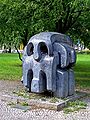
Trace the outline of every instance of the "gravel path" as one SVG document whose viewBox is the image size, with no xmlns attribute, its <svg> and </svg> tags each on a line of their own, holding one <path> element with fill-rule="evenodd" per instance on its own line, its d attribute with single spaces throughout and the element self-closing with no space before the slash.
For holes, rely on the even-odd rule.
<svg viewBox="0 0 90 120">
<path fill-rule="evenodd" d="M 51 110 L 39 109 L 33 109 L 26 111 L 26 112 L 20 109 L 12 108 L 8 105 L 7 104 L 7 103 L 0 100 L 0 120 L 90 120 L 90 97 L 88 97 L 84 99 L 85 103 L 86 101 L 88 105 L 86 109 L 82 110 L 80 110 L 77 112 L 73 112 L 69 114 L 65 114 L 63 111 L 59 111 L 59 112 Z M 22 84 L 19 84 L 21 83 L 17 81 L 16 83 L 16 81 L 14 82 L 4 81 L 0 81 L 0 92 L 6 92 L 14 90 L 17 87 L 21 87 L 22 89 Z"/>
</svg>

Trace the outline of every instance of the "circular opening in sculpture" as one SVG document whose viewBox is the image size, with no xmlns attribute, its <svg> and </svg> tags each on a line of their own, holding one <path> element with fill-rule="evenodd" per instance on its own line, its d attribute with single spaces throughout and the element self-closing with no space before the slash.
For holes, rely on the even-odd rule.
<svg viewBox="0 0 90 120">
<path fill-rule="evenodd" d="M 48 54 L 48 50 L 46 44 L 43 42 L 41 42 L 39 46 L 40 46 L 40 52 L 43 54 Z"/>
<path fill-rule="evenodd" d="M 29 56 L 33 54 L 33 48 L 34 48 L 32 43 L 29 43 L 27 46 L 27 55 Z"/>
</svg>

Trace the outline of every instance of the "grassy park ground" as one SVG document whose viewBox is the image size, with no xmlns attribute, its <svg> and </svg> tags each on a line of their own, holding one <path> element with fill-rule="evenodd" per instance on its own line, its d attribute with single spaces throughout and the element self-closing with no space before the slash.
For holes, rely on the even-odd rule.
<svg viewBox="0 0 90 120">
<path fill-rule="evenodd" d="M 76 64 L 74 68 L 75 72 L 75 78 L 77 86 L 82 87 L 80 88 L 85 87 L 83 88 L 87 87 L 90 88 L 90 54 L 77 54 L 77 60 Z"/>
<path fill-rule="evenodd" d="M 22 72 L 22 62 L 18 59 L 18 55 L 16 54 L 9 54 L 5 53 L 7 54 L 0 54 L 0 80 L 21 80 Z M 77 60 L 76 64 L 74 68 L 75 72 L 75 75 L 76 85 L 82 88 L 83 87 L 88 87 L 89 89 L 90 85 L 90 54 L 78 54 L 77 56 Z"/>
<path fill-rule="evenodd" d="M 9 54 L 5 53 L 7 54 L 0 54 L 0 80 L 20 80 L 22 75 L 22 63 L 18 58 L 18 54 Z"/>
</svg>

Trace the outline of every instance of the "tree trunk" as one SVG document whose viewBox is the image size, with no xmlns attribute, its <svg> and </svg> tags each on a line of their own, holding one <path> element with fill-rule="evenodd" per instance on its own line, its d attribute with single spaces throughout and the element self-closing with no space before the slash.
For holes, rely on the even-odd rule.
<svg viewBox="0 0 90 120">
<path fill-rule="evenodd" d="M 9 47 L 9 49 L 8 53 L 11 53 L 11 47 Z"/>
<path fill-rule="evenodd" d="M 63 33 L 62 24 L 62 19 L 60 19 L 56 24 L 56 32 Z"/>
<path fill-rule="evenodd" d="M 28 38 L 28 29 L 25 29 L 25 31 L 23 33 L 24 36 L 23 37 L 22 42 L 25 48 L 26 44 L 27 46 Z M 15 49 L 16 49 L 19 56 L 19 58 L 22 62 L 22 59 L 19 51 L 17 47 L 16 46 L 15 44 Z"/>
<path fill-rule="evenodd" d="M 8 53 L 11 53 L 11 43 L 9 43 L 9 49 Z"/>
<path fill-rule="evenodd" d="M 23 40 L 22 40 L 24 47 L 27 45 L 28 39 L 28 29 L 25 29 L 24 34 Z"/>
<path fill-rule="evenodd" d="M 15 49 L 16 49 L 19 56 L 20 61 L 22 61 L 22 59 L 19 51 L 17 47 L 16 46 L 15 44 Z"/>
</svg>

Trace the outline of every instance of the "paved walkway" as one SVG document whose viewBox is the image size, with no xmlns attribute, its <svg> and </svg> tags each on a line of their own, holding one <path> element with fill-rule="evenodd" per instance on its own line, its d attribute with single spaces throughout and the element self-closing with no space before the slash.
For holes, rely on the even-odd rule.
<svg viewBox="0 0 90 120">
<path fill-rule="evenodd" d="M 7 104 L 7 103 L 0 100 L 0 120 L 90 120 L 90 97 L 86 97 L 88 98 L 82 99 L 87 102 L 88 105 L 86 109 L 83 110 L 79 110 L 78 112 L 73 112 L 69 114 L 65 114 L 63 111 L 63 110 L 58 112 L 56 111 L 51 110 L 39 109 L 32 109 L 25 112 L 24 111 L 20 109 L 12 108 L 8 105 Z M 5 81 L 0 81 L 0 93 L 4 94 L 3 93 L 3 92 L 8 93 L 6 92 L 11 92 L 15 89 L 17 88 L 18 90 L 18 88 L 22 89 L 23 88 L 22 84 L 19 81 L 15 82 L 17 81 L 13 82 Z"/>
</svg>

